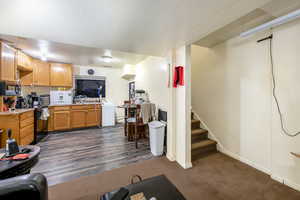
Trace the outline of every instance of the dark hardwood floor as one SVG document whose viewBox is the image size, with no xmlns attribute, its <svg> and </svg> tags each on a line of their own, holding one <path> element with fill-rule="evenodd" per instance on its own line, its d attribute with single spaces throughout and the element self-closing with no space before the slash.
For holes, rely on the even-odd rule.
<svg viewBox="0 0 300 200">
<path fill-rule="evenodd" d="M 124 135 L 122 126 L 119 125 L 115 127 L 105 128 L 98 128 L 51 134 L 48 135 L 43 141 L 38 144 L 41 148 L 40 160 L 36 166 L 32 169 L 31 173 L 42 173 L 47 177 L 49 186 L 74 179 L 83 176 L 90 175 L 117 168 L 141 161 L 153 158 L 152 153 L 151 155 L 148 139 L 139 140 L 139 148 L 136 150 L 134 142 L 128 142 L 126 137 Z"/>
</svg>

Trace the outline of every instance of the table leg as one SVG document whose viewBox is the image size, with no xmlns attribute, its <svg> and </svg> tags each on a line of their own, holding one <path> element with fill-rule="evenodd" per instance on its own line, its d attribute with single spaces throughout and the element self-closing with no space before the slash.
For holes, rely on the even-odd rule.
<svg viewBox="0 0 300 200">
<path fill-rule="evenodd" d="M 128 112 L 127 108 L 125 108 L 125 112 L 124 125 L 124 132 L 126 138 L 128 134 L 127 133 L 127 122 Z"/>
</svg>

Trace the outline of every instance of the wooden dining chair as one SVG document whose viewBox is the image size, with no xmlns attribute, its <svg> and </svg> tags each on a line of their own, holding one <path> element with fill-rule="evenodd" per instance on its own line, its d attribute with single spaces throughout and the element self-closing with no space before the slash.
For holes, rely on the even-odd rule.
<svg viewBox="0 0 300 200">
<path fill-rule="evenodd" d="M 129 114 L 128 109 L 129 108 L 125 106 L 130 105 L 130 101 L 124 101 L 124 134 L 126 138 L 127 136 L 128 131 L 127 133 L 127 127 L 128 125 L 127 120 L 129 116 L 128 117 Z"/>
<path fill-rule="evenodd" d="M 135 141 L 135 145 L 137 149 L 138 147 L 138 140 L 143 137 L 145 136 L 146 126 L 147 125 L 143 123 L 143 120 L 141 116 L 141 107 L 140 105 L 136 105 L 135 112 L 134 116 L 127 119 L 128 125 L 128 137 L 129 141 Z"/>
</svg>

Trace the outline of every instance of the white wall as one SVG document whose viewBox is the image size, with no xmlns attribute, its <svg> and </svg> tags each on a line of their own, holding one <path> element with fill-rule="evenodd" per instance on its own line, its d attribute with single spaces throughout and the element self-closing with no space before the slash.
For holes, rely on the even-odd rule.
<svg viewBox="0 0 300 200">
<path fill-rule="evenodd" d="M 167 156 L 169 160 L 174 161 L 176 160 L 183 168 L 187 168 L 191 167 L 191 156 L 190 109 L 190 83 L 189 85 L 190 77 L 190 46 L 183 46 L 171 52 L 164 58 L 150 56 L 136 66 L 136 89 L 144 89 L 149 95 L 150 101 L 154 103 L 159 107 L 168 112 L 168 127 Z M 178 65 L 184 66 L 185 70 L 184 76 L 185 80 L 185 85 L 177 88 L 172 87 L 173 74 L 174 66 L 180 66 Z M 168 80 L 170 85 L 168 88 Z"/>
<path fill-rule="evenodd" d="M 191 96 L 190 79 L 191 73 L 190 75 L 191 67 L 190 62 L 191 46 L 183 46 L 175 50 L 175 66 L 184 66 L 184 86 L 178 86 L 175 90 L 175 119 L 176 141 L 176 161 L 184 168 L 188 168 L 192 167 L 191 158 L 191 116 L 190 112 L 191 102 Z"/>
<path fill-rule="evenodd" d="M 166 58 L 149 56 L 144 60 L 138 64 L 137 63 L 136 70 L 135 84 L 136 89 L 142 89 L 146 91 L 149 95 L 150 101 L 154 103 L 157 107 L 167 111 L 168 109 L 168 63 Z"/>
<path fill-rule="evenodd" d="M 299 190 L 300 186 L 300 160 L 290 155 L 291 151 L 300 153 L 300 137 L 290 138 L 284 135 L 281 130 L 277 111 L 271 93 L 272 89 L 270 69 L 269 41 L 257 44 L 256 40 L 268 35 L 268 33 L 261 33 L 249 38 L 234 38 L 211 49 L 204 48 L 197 46 L 192 46 L 192 107 L 219 141 L 221 150 L 251 165 L 272 175 L 272 177 Z M 300 42 L 298 38 L 300 34 L 300 20 L 272 30 L 274 34 L 273 46 L 276 78 L 278 86 L 277 91 L 287 127 L 292 131 L 300 130 L 300 108 L 299 104 L 300 98 L 299 86 L 300 62 L 299 50 Z"/>
<path fill-rule="evenodd" d="M 94 69 L 95 71 L 95 76 L 105 76 L 106 78 L 106 99 L 112 102 L 113 104 L 118 105 L 122 105 L 124 101 L 124 100 L 128 100 L 128 81 L 124 79 L 121 78 L 122 73 L 122 69 L 120 68 L 113 68 L 97 67 L 83 66 L 75 65 L 74 68 L 74 75 L 88 75 L 87 72 L 88 69 Z M 116 109 L 118 118 L 125 115 L 122 109 Z"/>
</svg>

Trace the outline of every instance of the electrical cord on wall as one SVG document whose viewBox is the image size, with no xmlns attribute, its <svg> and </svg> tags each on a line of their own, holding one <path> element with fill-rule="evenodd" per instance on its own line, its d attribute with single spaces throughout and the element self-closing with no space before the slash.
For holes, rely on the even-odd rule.
<svg viewBox="0 0 300 200">
<path fill-rule="evenodd" d="M 274 99 L 276 103 L 277 109 L 280 119 L 281 126 L 281 130 L 288 136 L 291 137 L 295 137 L 299 135 L 300 133 L 300 131 L 299 131 L 295 133 L 289 133 L 289 131 L 285 128 L 283 120 L 283 115 L 280 108 L 279 103 L 278 97 L 276 95 L 276 83 L 274 71 L 274 66 L 273 53 L 272 49 L 273 43 L 273 35 L 272 35 L 268 37 L 258 41 L 258 42 L 265 41 L 263 40 L 269 39 L 270 49 L 270 55 L 271 67 L 272 83 L 273 87 L 272 90 L 272 94 Z"/>
</svg>

